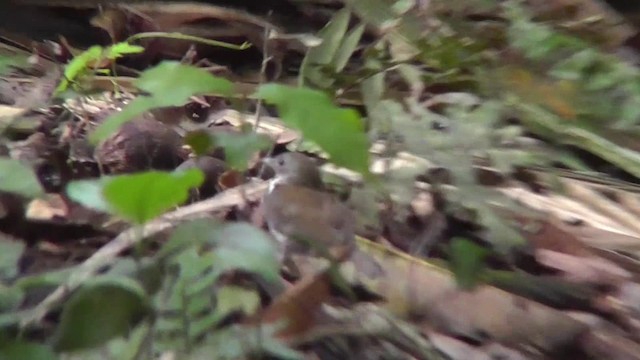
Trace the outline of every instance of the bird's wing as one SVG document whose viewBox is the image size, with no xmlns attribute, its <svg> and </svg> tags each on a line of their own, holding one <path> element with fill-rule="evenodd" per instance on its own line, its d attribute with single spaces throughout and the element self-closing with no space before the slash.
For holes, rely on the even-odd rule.
<svg viewBox="0 0 640 360">
<path fill-rule="evenodd" d="M 354 244 L 355 218 L 351 211 L 344 205 L 328 194 L 302 187 L 288 186 L 278 186 L 264 200 L 265 219 L 271 229 L 290 238 L 311 242 L 330 248 L 339 247 L 352 248 Z M 295 221 L 275 221 L 284 218 L 295 218 Z"/>
</svg>

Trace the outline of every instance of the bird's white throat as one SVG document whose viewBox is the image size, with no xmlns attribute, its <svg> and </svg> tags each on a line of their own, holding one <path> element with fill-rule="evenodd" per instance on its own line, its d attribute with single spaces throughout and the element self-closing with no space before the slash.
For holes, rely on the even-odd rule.
<svg viewBox="0 0 640 360">
<path fill-rule="evenodd" d="M 267 193 L 271 193 L 275 188 L 277 185 L 282 184 L 286 182 L 286 177 L 280 176 L 275 176 L 270 182 L 268 188 Z"/>
</svg>

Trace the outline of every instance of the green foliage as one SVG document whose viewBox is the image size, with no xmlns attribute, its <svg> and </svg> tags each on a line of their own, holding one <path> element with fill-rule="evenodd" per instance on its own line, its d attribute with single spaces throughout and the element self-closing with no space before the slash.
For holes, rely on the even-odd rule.
<svg viewBox="0 0 640 360">
<path fill-rule="evenodd" d="M 103 189 L 105 185 L 112 177 L 102 176 L 101 178 L 89 180 L 78 180 L 70 182 L 66 187 L 66 193 L 69 197 L 71 199 L 89 208 L 100 211 L 109 212 L 111 209 L 106 199 L 104 198 Z"/>
<path fill-rule="evenodd" d="M 206 153 L 218 146 L 224 148 L 225 159 L 226 163 L 232 168 L 243 171 L 247 169 L 249 161 L 258 151 L 268 150 L 272 145 L 272 141 L 265 135 L 249 132 L 240 133 L 219 131 L 195 131 L 188 134 L 185 138 L 185 142 L 191 146 L 195 153 L 201 155 Z"/>
<path fill-rule="evenodd" d="M 0 281 L 12 278 L 18 274 L 18 263 L 25 249 L 24 243 L 9 238 L 5 238 L 3 234 L 0 234 Z"/>
<path fill-rule="evenodd" d="M 32 198 L 40 196 L 45 192 L 35 174 L 31 168 L 16 160 L 4 157 L 0 157 L 0 191 L 8 192 L 20 195 L 28 198 Z"/>
<path fill-rule="evenodd" d="M 521 51 L 531 60 L 537 60 L 550 66 L 548 74 L 556 78 L 574 82 L 579 91 L 579 95 L 586 100 L 579 104 L 579 110 L 583 117 L 596 122 L 598 127 L 605 125 L 624 130 L 640 122 L 640 110 L 637 105 L 640 100 L 640 72 L 636 67 L 621 60 L 616 56 L 604 53 L 578 38 L 558 32 L 549 25 L 533 22 L 522 7 L 515 2 L 509 2 L 506 7 L 509 20 L 508 37 L 510 45 Z"/>
<path fill-rule="evenodd" d="M 243 326 L 235 325 L 212 333 L 207 340 L 207 344 L 194 352 L 192 359 L 204 359 L 227 360 L 243 358 L 254 358 L 269 357 L 286 360 L 300 360 L 305 359 L 304 354 L 296 351 L 288 347 L 280 341 L 275 338 L 275 333 L 279 327 L 272 325 L 261 325 L 257 327 Z"/>
<path fill-rule="evenodd" d="M 306 88 L 296 88 L 274 84 L 268 84 L 260 87 L 257 95 L 268 103 L 276 105 L 282 119 L 288 126 L 300 130 L 306 139 L 314 142 L 329 154 L 331 160 L 334 164 L 354 170 L 364 174 L 368 174 L 368 141 L 361 118 L 355 110 L 336 107 L 324 93 Z"/>
<path fill-rule="evenodd" d="M 234 85 L 228 80 L 214 76 L 204 70 L 192 66 L 184 65 L 174 61 L 164 61 L 158 65 L 143 72 L 134 83 L 135 86 L 149 94 L 149 96 L 139 96 L 119 112 L 109 117 L 88 136 L 93 144 L 105 139 L 119 128 L 122 124 L 147 111 L 154 108 L 184 105 L 190 97 L 199 94 L 214 93 L 222 95 L 230 95 Z"/>
<path fill-rule="evenodd" d="M 316 35 L 322 39 L 321 45 L 309 49 L 300 67 L 299 80 L 300 85 L 304 85 L 308 82 L 312 85 L 317 86 L 323 89 L 328 89 L 335 81 L 335 76 L 343 70 L 357 47 L 364 31 L 364 25 L 360 24 L 347 33 L 349 23 L 351 16 L 349 9 L 345 8 L 336 13 L 330 22 Z"/>
<path fill-rule="evenodd" d="M 58 358 L 49 346 L 34 342 L 22 341 L 9 341 L 0 339 L 0 359 L 21 360 L 56 360 Z"/>
<path fill-rule="evenodd" d="M 105 177 L 98 179 L 73 181 L 68 184 L 66 191 L 70 198 L 90 208 L 119 215 L 137 224 L 142 224 L 160 215 L 171 208 L 182 204 L 187 200 L 190 189 L 201 185 L 204 180 L 204 175 L 200 169 L 191 169 L 183 171 L 175 172 L 152 171 Z"/>
<path fill-rule="evenodd" d="M 13 56 L 0 56 L 0 75 L 3 75 L 13 67 L 24 67 L 27 63 L 27 57 L 20 55 L 15 55 Z"/>
<path fill-rule="evenodd" d="M 459 286 L 464 289 L 472 289 L 481 278 L 484 267 L 484 261 L 489 252 L 486 249 L 464 238 L 454 238 L 451 243 L 450 250 L 451 266 Z"/>
<path fill-rule="evenodd" d="M 150 313 L 151 307 L 149 300 L 142 287 L 135 281 L 122 277 L 111 277 L 105 276 L 93 279 L 85 283 L 69 300 L 64 306 L 54 342 L 54 348 L 58 351 L 72 351 L 102 345 L 112 338 L 126 334 L 132 326 Z"/>
<path fill-rule="evenodd" d="M 152 171 L 135 174 L 115 176 L 104 185 L 103 193 L 105 198 L 117 214 L 137 224 L 142 224 L 160 215 L 169 209 L 186 201 L 189 193 L 189 189 L 200 186 L 204 180 L 204 175 L 200 169 L 189 169 L 191 170 L 170 173 L 158 171 Z"/>
<path fill-rule="evenodd" d="M 118 43 L 105 48 L 100 46 L 93 46 L 73 58 L 65 68 L 63 79 L 56 89 L 54 93 L 59 94 L 67 89 L 70 82 L 72 82 L 84 75 L 96 64 L 106 59 L 110 60 L 114 60 L 123 56 L 124 55 L 140 53 L 144 51 L 143 47 L 127 44 L 129 43 Z"/>
<path fill-rule="evenodd" d="M 159 252 L 158 257 L 169 264 L 172 275 L 165 278 L 163 289 L 156 298 L 156 306 L 160 314 L 165 314 L 158 319 L 157 333 L 159 346 L 169 349 L 180 349 L 187 352 L 195 348 L 202 336 L 208 334 L 229 314 L 236 311 L 241 311 L 249 314 L 255 312 L 259 303 L 259 298 L 255 291 L 246 290 L 230 286 L 217 286 L 218 279 L 225 272 L 239 270 L 253 274 L 269 282 L 277 279 L 279 266 L 275 256 L 275 246 L 264 232 L 246 223 L 219 224 L 203 219 L 181 225 L 176 229 L 171 238 Z"/>
</svg>

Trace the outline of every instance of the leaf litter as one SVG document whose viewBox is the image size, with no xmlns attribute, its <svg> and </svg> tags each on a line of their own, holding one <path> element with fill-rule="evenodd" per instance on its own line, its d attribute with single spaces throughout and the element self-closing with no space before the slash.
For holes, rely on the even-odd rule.
<svg viewBox="0 0 640 360">
<path fill-rule="evenodd" d="M 297 17 L 280 11 L 269 16 L 257 6 L 247 11 L 204 4 L 114 6 L 92 20 L 116 41 L 142 47 L 115 52 L 95 44 L 89 61 L 69 38 L 48 39 L 67 51 L 54 53 L 9 47 L 31 58 L 31 67 L 11 68 L 0 87 L 3 161 L 0 165 L 0 231 L 7 261 L 3 262 L 0 322 L 3 334 L 18 326 L 29 336 L 43 331 L 54 339 L 52 348 L 26 343 L 31 352 L 104 349 L 112 359 L 142 351 L 139 334 L 158 340 L 151 352 L 196 354 L 237 330 L 268 323 L 264 346 L 218 348 L 220 359 L 262 353 L 277 357 L 374 358 L 382 354 L 398 358 L 486 358 L 637 357 L 638 229 L 637 152 L 622 132 L 634 133 L 637 68 L 613 55 L 632 34 L 635 25 L 624 13 L 589 2 L 580 5 L 507 2 L 503 7 L 477 1 L 463 8 L 438 2 L 404 5 L 375 0 L 351 0 L 324 4 L 282 1 Z M 325 180 L 358 214 L 358 250 L 352 259 L 338 266 L 308 257 L 296 258 L 300 279 L 285 272 L 273 283 L 274 266 L 256 252 L 265 234 L 228 227 L 248 221 L 260 228 L 259 204 L 268 176 L 259 159 L 269 153 L 303 149 L 321 162 Z M 198 145 L 231 167 L 208 198 L 193 199 L 188 189 L 200 186 L 200 180 L 171 170 L 199 154 Z M 128 121 L 147 121 L 151 129 L 167 128 L 173 135 L 176 160 L 165 168 L 153 160 L 155 131 L 119 136 Z M 100 317 L 104 333 L 91 333 L 91 314 L 106 306 L 102 294 L 117 291 L 119 306 Z M 99 138 L 90 136 L 113 116 L 122 118 Z M 212 136 L 204 145 L 180 140 L 203 131 Z M 62 82 L 59 61 L 77 60 Z M 181 232 L 174 230 L 200 219 L 210 224 Z M 47 319 L 63 309 L 54 335 Z M 100 151 L 122 163 L 110 170 Z M 108 149 L 98 141 L 110 136 L 121 137 Z M 151 331 L 149 311 L 155 311 L 158 331 Z M 302 41 L 305 34 L 323 39 L 321 44 Z M 479 26 L 493 26 L 494 32 L 471 32 Z M 76 12 L 74 6 L 37 4 Z M 240 248 L 255 263 L 246 267 Z M 214 60 L 208 68 L 193 59 Z M 2 338 L 12 349 L 19 342 Z M 300 83 L 316 88 L 296 89 Z"/>
</svg>

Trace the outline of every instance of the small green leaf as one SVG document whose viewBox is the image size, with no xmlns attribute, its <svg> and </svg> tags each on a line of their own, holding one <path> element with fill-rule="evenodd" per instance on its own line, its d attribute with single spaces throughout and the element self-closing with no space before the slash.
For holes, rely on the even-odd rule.
<svg viewBox="0 0 640 360">
<path fill-rule="evenodd" d="M 108 47 L 105 52 L 105 56 L 110 59 L 115 59 L 128 54 L 134 54 L 141 53 L 145 50 L 144 47 L 130 44 L 126 42 L 122 42 L 115 44 Z"/>
<path fill-rule="evenodd" d="M 5 157 L 0 158 L 0 191 L 8 192 L 20 195 L 29 198 L 37 197 L 43 194 L 44 190 L 32 169 L 19 161 Z"/>
<path fill-rule="evenodd" d="M 184 105 L 192 95 L 211 93 L 222 95 L 230 95 L 233 89 L 233 83 L 225 79 L 214 76 L 202 69 L 193 66 L 185 65 L 175 61 L 164 61 L 158 65 L 143 72 L 135 82 L 137 87 L 151 94 L 150 96 L 139 96 L 121 111 L 109 117 L 89 135 L 90 142 L 95 144 L 106 138 L 125 122 L 130 120 L 134 117 L 154 108 Z"/>
<path fill-rule="evenodd" d="M 111 209 L 108 203 L 103 196 L 103 191 L 104 185 L 112 178 L 110 177 L 104 176 L 98 179 L 72 181 L 67 185 L 66 190 L 67 195 L 73 200 L 85 206 L 99 211 L 110 212 Z"/>
<path fill-rule="evenodd" d="M 16 276 L 18 272 L 18 263 L 24 251 L 25 247 L 23 242 L 8 237 L 0 233 L 0 280 L 10 279 Z"/>
<path fill-rule="evenodd" d="M 477 283 L 481 275 L 481 271 L 484 267 L 484 260 L 487 255 L 488 251 L 484 248 L 464 238 L 454 238 L 450 246 L 452 269 L 459 286 L 464 289 L 472 289 Z"/>
<path fill-rule="evenodd" d="M 350 109 L 343 109 L 334 105 L 326 94 L 319 91 L 303 88 L 297 88 L 276 84 L 268 84 L 260 86 L 257 95 L 267 102 L 276 105 L 283 121 L 288 125 L 301 131 L 305 138 L 314 142 L 328 153 L 333 163 L 365 174 L 368 174 L 369 150 L 368 139 L 364 130 L 364 124 L 357 111 Z"/>
<path fill-rule="evenodd" d="M 91 47 L 73 58 L 65 67 L 63 79 L 54 92 L 58 94 L 66 90 L 70 82 L 75 80 L 79 76 L 88 69 L 91 62 L 97 60 L 101 57 L 103 51 L 103 47 L 95 45 Z"/>
<path fill-rule="evenodd" d="M 141 286 L 133 280 L 122 277 L 100 277 L 83 285 L 69 300 L 64 307 L 54 340 L 54 348 L 58 351 L 68 351 L 84 349 L 101 345 L 115 337 L 125 335 L 138 322 L 151 312 L 150 302 Z"/>
<path fill-rule="evenodd" d="M 214 146 L 214 142 L 208 131 L 204 130 L 195 130 L 190 132 L 186 134 L 184 138 L 185 144 L 189 145 L 194 153 L 199 156 L 207 154 Z"/>
<path fill-rule="evenodd" d="M 212 135 L 214 146 L 220 146 L 224 149 L 225 159 L 229 166 L 238 170 L 244 170 L 248 167 L 248 162 L 257 151 L 265 150 L 269 148 L 272 144 L 270 140 L 267 136 L 260 134 L 252 133 L 213 132 Z"/>
<path fill-rule="evenodd" d="M 215 230 L 211 235 L 216 245 L 214 255 L 215 261 L 214 266 L 217 271 L 222 272 L 233 269 L 241 269 L 261 276 L 268 281 L 272 281 L 278 278 L 279 266 L 276 256 L 276 249 L 272 239 L 263 231 L 247 223 L 228 223 Z"/>
<path fill-rule="evenodd" d="M 204 180 L 204 175 L 200 169 L 190 169 L 183 171 L 171 173 L 158 171 L 152 171 L 128 175 L 122 175 L 114 177 L 104 186 L 103 193 L 105 198 L 118 214 L 137 224 L 142 224 L 160 215 L 167 210 L 186 201 L 189 189 L 200 186 Z"/>
</svg>

